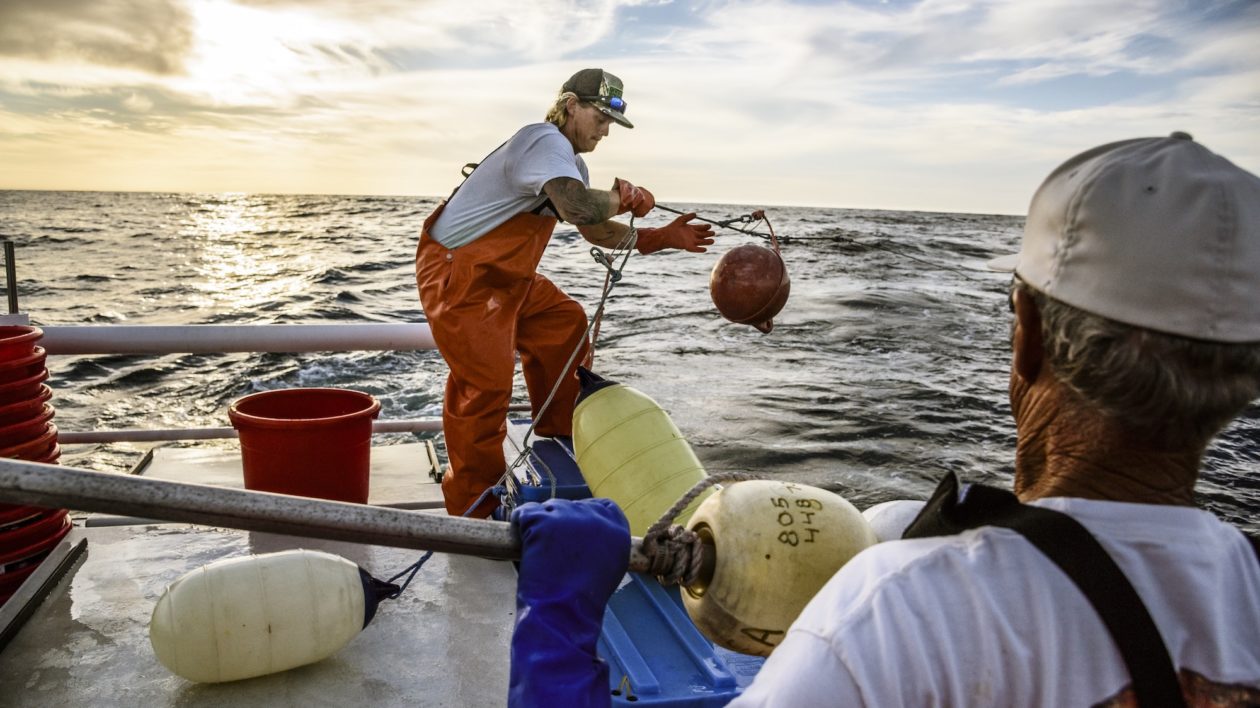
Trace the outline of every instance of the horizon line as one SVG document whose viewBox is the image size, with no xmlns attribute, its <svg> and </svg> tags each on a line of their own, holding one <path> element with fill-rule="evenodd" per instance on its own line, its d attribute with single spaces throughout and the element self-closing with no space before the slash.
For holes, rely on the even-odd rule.
<svg viewBox="0 0 1260 708">
<path fill-rule="evenodd" d="M 286 197 L 374 197 L 394 199 L 430 199 L 439 201 L 446 198 L 442 196 L 414 194 L 387 194 L 360 192 L 274 192 L 231 190 L 163 190 L 141 189 L 91 189 L 79 188 L 59 189 L 6 187 L 0 186 L 0 192 L 83 193 L 117 194 L 224 195 Z M 706 200 L 670 200 L 679 204 L 749 207 L 765 210 L 785 208 L 790 209 L 809 209 L 855 211 L 875 211 L 932 214 L 950 214 L 979 216 L 1026 217 L 1025 213 L 982 212 L 962 210 L 848 206 L 805 204 L 779 204 L 765 205 L 754 203 L 704 201 Z"/>
</svg>

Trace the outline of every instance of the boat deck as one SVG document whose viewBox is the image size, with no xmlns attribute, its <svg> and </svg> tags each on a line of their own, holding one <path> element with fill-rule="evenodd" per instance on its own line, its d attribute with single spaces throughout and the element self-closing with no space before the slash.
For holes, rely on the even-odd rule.
<svg viewBox="0 0 1260 708">
<path fill-rule="evenodd" d="M 384 580 L 416 561 L 419 551 L 178 524 L 153 524 L 134 519 L 91 515 L 63 541 L 62 550 L 87 539 L 83 557 L 36 607 L 0 654 L 0 702 L 7 706 L 291 706 L 360 705 L 469 706 L 502 705 L 506 697 L 509 661 L 508 648 L 514 620 L 515 571 L 509 563 L 435 553 L 399 600 L 383 602 L 374 621 L 342 650 L 321 662 L 273 675 L 224 684 L 196 684 L 174 675 L 156 661 L 147 636 L 151 611 L 167 584 L 186 572 L 221 558 L 296 548 L 316 549 L 343 555 Z M 407 508 L 440 508 L 441 492 L 426 472 L 430 450 L 421 443 L 374 448 L 371 502 Z M 144 475 L 240 487 L 239 455 L 230 450 L 159 449 Z M 0 613 L 8 621 L 16 610 L 10 602 Z"/>
<path fill-rule="evenodd" d="M 371 471 L 368 503 L 411 509 L 444 509 L 440 487 L 431 475 L 437 463 L 432 443 L 427 441 L 394 445 L 373 447 L 370 455 Z M 138 471 L 144 476 L 183 482 L 242 488 L 243 472 L 240 452 L 234 448 L 174 447 L 161 446 L 153 449 L 151 460 Z"/>
</svg>

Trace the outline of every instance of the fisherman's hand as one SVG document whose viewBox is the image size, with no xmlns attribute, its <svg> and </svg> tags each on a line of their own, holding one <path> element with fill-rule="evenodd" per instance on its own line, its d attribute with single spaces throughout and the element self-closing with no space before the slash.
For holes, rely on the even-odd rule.
<svg viewBox="0 0 1260 708">
<path fill-rule="evenodd" d="M 671 223 L 663 227 L 638 229 L 638 238 L 635 247 L 644 255 L 668 248 L 673 248 L 698 253 L 706 252 L 705 246 L 713 244 L 712 226 L 705 224 L 693 224 L 688 222 L 697 217 L 695 213 L 688 213 L 679 216 Z"/>
<path fill-rule="evenodd" d="M 635 186 L 628 181 L 618 178 L 614 180 L 613 191 L 618 193 L 620 201 L 616 214 L 630 212 L 636 217 L 643 217 L 655 207 L 654 196 L 646 189 Z"/>
<path fill-rule="evenodd" d="M 603 606 L 627 571 L 630 547 L 629 525 L 623 512 L 609 499 L 594 498 L 576 501 L 561 499 L 552 499 L 542 503 L 526 503 L 513 510 L 511 521 L 518 529 L 522 547 L 518 584 L 518 595 L 525 592 L 547 594 L 581 592 L 581 600 L 599 606 L 599 619 L 602 620 Z"/>
<path fill-rule="evenodd" d="M 608 665 L 596 655 L 596 646 L 608 600 L 627 571 L 630 546 L 629 525 L 623 513 L 611 500 L 598 498 L 575 501 L 559 499 L 523 504 L 510 517 L 521 538 L 522 554 L 518 573 L 516 626 L 512 637 L 508 708 L 567 706 L 593 707 L 610 705 Z"/>
</svg>

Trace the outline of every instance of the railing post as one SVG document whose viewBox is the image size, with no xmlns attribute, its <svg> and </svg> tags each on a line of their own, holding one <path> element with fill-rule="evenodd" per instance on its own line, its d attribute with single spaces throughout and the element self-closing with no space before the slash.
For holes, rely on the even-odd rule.
<svg viewBox="0 0 1260 708">
<path fill-rule="evenodd" d="M 3 249 L 5 262 L 6 284 L 6 291 L 8 303 L 8 310 L 9 314 L 17 314 L 19 311 L 16 277 L 15 252 L 15 245 L 13 241 L 7 239 L 3 241 Z"/>
</svg>

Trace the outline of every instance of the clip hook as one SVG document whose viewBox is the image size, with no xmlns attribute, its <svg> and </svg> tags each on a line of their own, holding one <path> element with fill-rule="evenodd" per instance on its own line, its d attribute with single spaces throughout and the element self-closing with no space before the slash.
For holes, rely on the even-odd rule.
<svg viewBox="0 0 1260 708">
<path fill-rule="evenodd" d="M 620 281 L 622 277 L 621 272 L 613 267 L 612 263 L 604 252 L 596 247 L 591 247 L 590 252 L 594 260 L 608 271 L 611 282 L 616 283 Z"/>
</svg>

